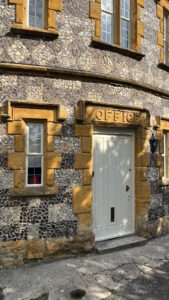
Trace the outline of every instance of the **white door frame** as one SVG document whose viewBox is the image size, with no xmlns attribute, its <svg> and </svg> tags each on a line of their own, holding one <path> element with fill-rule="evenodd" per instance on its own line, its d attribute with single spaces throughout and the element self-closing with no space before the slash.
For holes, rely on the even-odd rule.
<svg viewBox="0 0 169 300">
<path fill-rule="evenodd" d="M 122 236 L 126 236 L 135 233 L 135 133 L 134 129 L 114 128 L 99 127 L 95 127 L 94 130 L 93 134 L 93 138 L 94 140 L 94 135 L 116 135 L 131 136 L 132 143 L 131 148 L 131 169 L 132 167 L 131 177 L 132 187 L 130 187 L 131 189 L 131 208 L 132 206 L 131 219 L 133 231 L 123 234 L 118 234 L 117 236 L 112 233 L 112 235 L 95 239 L 95 241 L 105 240 L 114 238 Z M 93 208 L 92 206 L 93 212 L 93 219 L 95 216 L 95 205 L 96 205 L 95 201 L 94 190 L 94 185 L 93 188 Z M 95 231 L 94 228 L 94 221 L 93 224 L 93 231 Z M 94 162 L 94 156 L 93 158 L 93 164 Z M 94 154 L 94 149 L 93 150 L 93 156 Z M 93 146 L 94 148 L 94 143 L 93 142 Z"/>
</svg>

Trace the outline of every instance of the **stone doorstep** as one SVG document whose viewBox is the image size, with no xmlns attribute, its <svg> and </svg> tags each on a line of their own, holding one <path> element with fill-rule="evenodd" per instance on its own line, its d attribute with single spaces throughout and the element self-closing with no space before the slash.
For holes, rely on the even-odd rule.
<svg viewBox="0 0 169 300">
<path fill-rule="evenodd" d="M 130 235 L 128 236 L 122 237 L 104 241 L 96 242 L 95 247 L 95 251 L 100 254 L 116 251 L 134 247 L 146 245 L 147 241 L 146 239 L 136 235 Z"/>
</svg>

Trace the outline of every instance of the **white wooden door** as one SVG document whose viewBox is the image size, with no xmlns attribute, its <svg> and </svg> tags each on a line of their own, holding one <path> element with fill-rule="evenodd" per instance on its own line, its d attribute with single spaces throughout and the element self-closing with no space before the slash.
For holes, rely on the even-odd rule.
<svg viewBox="0 0 169 300">
<path fill-rule="evenodd" d="M 93 168 L 93 215 L 95 239 L 96 241 L 103 240 L 126 235 L 134 233 L 135 206 L 134 193 L 134 131 L 122 130 L 116 131 L 110 130 L 104 131 L 100 129 L 99 132 L 95 132 L 94 136 Z"/>
</svg>

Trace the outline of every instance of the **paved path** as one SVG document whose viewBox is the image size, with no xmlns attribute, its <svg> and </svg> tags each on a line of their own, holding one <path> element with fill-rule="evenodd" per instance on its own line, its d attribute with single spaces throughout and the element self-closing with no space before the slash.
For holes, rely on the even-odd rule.
<svg viewBox="0 0 169 300">
<path fill-rule="evenodd" d="M 70 298 L 70 291 L 81 288 L 86 291 L 86 295 L 81 299 L 86 300 L 108 300 L 115 299 L 119 300 L 124 299 L 128 300 L 132 299 L 136 300 L 140 299 L 149 300 L 169 300 L 169 235 L 149 241 L 145 246 L 116 252 L 108 254 L 98 255 L 92 254 L 79 257 L 60 260 L 50 263 L 27 265 L 19 268 L 7 269 L 0 268 L 0 299 L 9 300 L 28 300 L 32 299 L 53 300 L 60 300 L 79 299 L 81 298 Z"/>
</svg>

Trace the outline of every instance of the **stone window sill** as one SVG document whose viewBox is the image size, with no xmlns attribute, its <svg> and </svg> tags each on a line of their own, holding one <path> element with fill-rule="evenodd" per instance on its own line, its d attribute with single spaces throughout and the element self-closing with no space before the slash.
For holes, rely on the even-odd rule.
<svg viewBox="0 0 169 300">
<path fill-rule="evenodd" d="M 125 48 L 123 48 L 118 45 L 108 43 L 100 40 L 94 37 L 93 37 L 91 42 L 93 46 L 98 48 L 108 50 L 110 51 L 119 53 L 125 56 L 127 56 L 137 60 L 141 60 L 145 55 L 140 52 Z"/>
<path fill-rule="evenodd" d="M 54 30 L 49 30 L 51 31 L 47 30 L 38 28 L 31 27 L 27 27 L 19 26 L 16 24 L 12 24 L 11 27 L 11 32 L 14 34 L 23 34 L 37 36 L 46 37 L 54 39 L 58 37 L 59 33 L 56 29 Z"/>
<path fill-rule="evenodd" d="M 10 196 L 13 197 L 18 197 L 35 196 L 39 196 L 56 195 L 57 193 L 57 189 L 58 191 L 57 187 L 48 188 L 46 187 L 37 187 L 29 188 L 31 187 L 27 187 L 22 190 L 11 188 L 10 191 Z"/>
<path fill-rule="evenodd" d="M 162 62 L 160 62 L 157 66 L 162 69 L 169 72 L 169 65 L 166 64 Z"/>
</svg>

